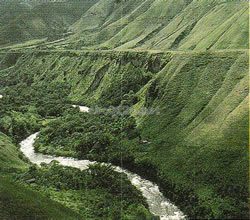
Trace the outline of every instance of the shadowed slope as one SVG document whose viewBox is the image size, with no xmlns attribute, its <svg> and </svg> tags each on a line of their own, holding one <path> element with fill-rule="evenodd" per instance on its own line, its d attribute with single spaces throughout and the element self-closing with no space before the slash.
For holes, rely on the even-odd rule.
<svg viewBox="0 0 250 220">
<path fill-rule="evenodd" d="M 30 219 L 68 219 L 79 219 L 82 217 L 71 210 L 58 203 L 53 201 L 37 192 L 34 191 L 24 186 L 12 181 L 10 178 L 0 176 L 0 218 L 3 219 L 25 219 L 23 220 Z"/>
<path fill-rule="evenodd" d="M 25 41 L 32 40 L 40 38 L 48 38 L 48 40 L 51 40 L 63 38 L 68 34 L 68 27 L 78 20 L 85 11 L 89 9 L 97 0 L 84 0 L 80 1 L 76 0 L 71 0 L 63 2 L 55 3 L 51 2 L 47 2 L 40 4 L 35 4 L 35 1 L 31 1 L 30 4 L 19 1 L 13 0 L 15 1 L 0 1 L 0 45 L 8 45 L 16 43 L 20 43 Z"/>
</svg>

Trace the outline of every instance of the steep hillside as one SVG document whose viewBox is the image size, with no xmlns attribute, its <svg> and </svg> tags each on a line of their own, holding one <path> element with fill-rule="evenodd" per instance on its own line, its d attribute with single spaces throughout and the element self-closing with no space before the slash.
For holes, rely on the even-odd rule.
<svg viewBox="0 0 250 220">
<path fill-rule="evenodd" d="M 71 0 L 64 2 L 54 3 L 49 1 L 41 4 L 36 4 L 31 0 L 29 5 L 27 2 L 14 0 L 12 1 L 0 1 L 0 46 L 4 46 L 9 45 L 15 43 L 20 43 L 25 41 L 37 39 L 42 38 L 48 38 L 48 40 L 61 39 L 69 34 L 67 28 L 79 19 L 83 13 L 89 9 L 97 0 L 84 0 L 80 1 L 76 0 Z"/>
<path fill-rule="evenodd" d="M 141 90 L 141 102 L 135 108 L 135 115 L 141 105 L 154 107 L 158 109 L 159 114 L 147 116 L 139 121 L 143 137 L 151 142 L 145 157 L 151 161 L 160 171 L 166 189 L 172 188 L 183 193 L 179 200 L 185 201 L 186 205 L 191 204 L 193 208 L 198 204 L 203 204 L 196 210 L 192 209 L 196 218 L 201 213 L 207 212 L 206 218 L 247 218 L 248 166 L 248 141 L 249 107 L 248 72 L 248 53 L 221 52 L 217 53 L 191 54 L 176 55 L 154 79 Z"/>
<path fill-rule="evenodd" d="M 13 168 L 18 169 L 22 169 L 27 168 L 27 164 L 22 160 L 21 161 L 20 155 L 22 154 L 18 154 L 17 146 L 14 145 L 9 137 L 0 132 L 0 163 L 1 171 L 6 171 Z"/>
<path fill-rule="evenodd" d="M 30 102 L 27 96 L 38 97 L 48 89 L 49 94 L 52 90 L 56 93 L 57 89 L 62 90 L 60 94 L 54 94 L 60 99 L 65 99 L 65 102 L 77 102 L 90 105 L 97 104 L 108 106 L 113 105 L 117 106 L 121 103 L 123 96 L 131 91 L 135 93 L 153 77 L 164 65 L 168 60 L 169 54 L 122 52 L 117 53 L 109 52 L 100 53 L 98 52 L 69 52 L 51 52 L 49 53 L 45 52 L 23 53 L 13 53 L 20 57 L 14 67 L 9 67 L 14 64 L 8 58 L 13 56 L 9 54 L 3 56 L 2 63 L 3 69 L 1 73 L 3 77 L 0 80 L 0 88 L 4 86 L 6 90 L 2 95 L 9 93 L 23 93 L 27 98 L 26 102 Z M 26 83 L 19 87 L 20 91 L 15 87 L 20 81 Z M 32 85 L 29 92 L 24 86 Z M 17 80 L 13 80 L 14 75 Z M 23 87 L 25 90 L 21 90 Z"/>
<path fill-rule="evenodd" d="M 130 48 L 167 50 L 166 49 L 192 50 L 248 48 L 248 2 L 242 1 L 229 1 L 215 0 L 211 1 L 203 0 L 199 1 L 185 0 L 171 1 L 173 0 L 148 0 L 144 1 L 140 0 L 132 1 L 101 0 L 91 7 L 71 29 L 76 33 L 68 43 L 75 48 L 92 45 L 94 47 L 124 49 Z"/>
<path fill-rule="evenodd" d="M 71 210 L 65 207 L 59 203 L 53 201 L 37 192 L 15 182 L 11 178 L 0 176 L 0 219 L 19 219 L 23 220 L 30 219 L 75 219 L 81 219 L 80 215 L 76 214 Z"/>
<path fill-rule="evenodd" d="M 0 219 L 29 219 L 31 218 L 42 219 L 46 218 L 51 219 L 76 219 L 81 217 L 69 209 L 58 203 L 51 200 L 43 195 L 24 186 L 14 181 L 13 174 L 17 175 L 17 173 L 27 171 L 29 165 L 21 159 L 21 153 L 18 152 L 18 147 L 12 143 L 11 139 L 2 133 L 0 131 L 0 199 Z"/>
<path fill-rule="evenodd" d="M 35 0 L 29 4 L 19 1 L 8 2 L 4 1 L 0 3 L 0 20 L 1 28 L 0 45 L 5 46 L 15 43 L 22 43 L 28 40 L 33 40 L 28 44 L 40 45 L 44 45 L 51 41 L 58 40 L 51 45 L 61 48 L 76 49 L 90 48 L 99 49 L 117 49 L 121 50 L 128 49 L 151 50 L 204 50 L 227 49 L 248 49 L 248 43 L 249 28 L 248 13 L 249 5 L 247 1 L 205 0 L 112 0 L 84 0 L 80 1 L 76 0 L 69 0 L 65 2 L 49 2 L 37 5 Z M 34 41 L 34 39 L 40 39 L 40 41 Z"/>
<path fill-rule="evenodd" d="M 30 167 L 22 158 L 15 144 L 30 134 L 40 130 L 42 135 L 36 143 L 37 150 L 48 153 L 72 156 L 114 163 L 127 168 L 157 183 L 168 198 L 182 209 L 186 215 L 193 219 L 248 219 L 248 191 L 249 99 L 249 56 L 248 52 L 249 44 L 249 1 L 207 0 L 71 0 L 60 2 L 48 2 L 13 0 L 0 2 L 0 96 L 0 210 L 0 219 L 21 218 L 75 219 L 89 216 L 94 219 L 98 209 L 98 216 L 120 215 L 120 194 L 116 190 L 121 183 L 116 173 L 110 172 L 109 179 L 103 185 L 102 178 L 88 176 L 91 190 L 76 187 L 86 182 L 79 170 L 71 170 L 52 164 L 41 169 Z M 133 188 L 128 188 L 125 204 L 126 216 L 151 216 L 142 198 L 137 195 Z M 72 108 L 72 104 L 90 106 L 90 116 Z M 108 191 L 111 182 L 115 184 L 114 191 Z M 33 178 L 35 183 L 26 183 Z"/>
<path fill-rule="evenodd" d="M 247 156 L 248 134 L 248 53 L 243 51 L 191 52 L 170 52 L 166 53 L 132 52 L 109 52 L 93 51 L 71 52 L 42 51 L 34 52 L 20 53 L 16 61 L 1 70 L 0 89 L 2 94 L 21 106 L 30 105 L 41 113 L 41 106 L 55 106 L 77 104 L 88 105 L 93 108 L 97 105 L 101 106 L 120 105 L 130 106 L 131 113 L 136 117 L 143 140 L 147 140 L 147 144 L 142 145 L 138 142 L 128 143 L 128 153 L 124 164 L 132 169 L 139 169 L 142 175 L 148 175 L 160 184 L 168 197 L 178 205 L 192 218 L 247 218 L 247 171 L 248 163 Z M 52 110 L 60 113 L 61 109 L 56 107 Z M 145 112 L 145 108 L 149 110 L 157 110 L 152 112 Z M 6 64 L 8 56 L 3 55 Z M 60 91 L 55 94 L 51 91 Z"/>
</svg>

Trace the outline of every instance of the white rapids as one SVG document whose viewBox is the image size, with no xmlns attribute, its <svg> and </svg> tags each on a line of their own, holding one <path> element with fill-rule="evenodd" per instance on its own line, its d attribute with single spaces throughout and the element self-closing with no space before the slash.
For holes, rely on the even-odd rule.
<svg viewBox="0 0 250 220">
<path fill-rule="evenodd" d="M 71 106 L 74 108 L 79 108 L 80 112 L 89 112 L 90 110 L 90 108 L 85 106 L 73 105 Z"/>
<path fill-rule="evenodd" d="M 158 186 L 150 181 L 144 179 L 138 175 L 131 172 L 120 167 L 111 165 L 115 171 L 126 174 L 131 183 L 139 190 L 146 199 L 149 207 L 150 212 L 156 216 L 159 216 L 161 220 L 180 220 L 186 218 L 184 214 L 174 205 L 167 199 L 164 196 L 160 191 Z M 99 163 L 95 161 L 83 160 L 79 160 L 75 158 L 65 157 L 61 157 L 46 155 L 40 153 L 36 153 L 34 147 L 35 140 L 38 138 L 39 133 L 35 133 L 24 140 L 20 144 L 20 149 L 25 156 L 33 163 L 39 165 L 42 163 L 48 164 L 54 160 L 58 161 L 61 165 L 66 166 L 77 168 L 81 170 L 85 170 L 88 169 L 89 165 Z M 75 105 L 71 107 L 79 107 L 81 112 L 89 112 L 89 108 L 84 106 L 77 106 Z"/>
</svg>

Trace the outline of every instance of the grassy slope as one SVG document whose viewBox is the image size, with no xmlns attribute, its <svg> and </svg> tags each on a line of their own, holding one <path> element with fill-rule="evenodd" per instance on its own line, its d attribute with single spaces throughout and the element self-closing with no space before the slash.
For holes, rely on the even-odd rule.
<svg viewBox="0 0 250 220">
<path fill-rule="evenodd" d="M 121 85 L 121 76 L 127 72 L 134 76 L 135 70 L 140 77 L 146 70 L 153 79 L 146 84 L 139 93 L 141 99 L 138 105 L 134 107 L 135 113 L 141 106 L 154 107 L 159 107 L 161 114 L 137 119 L 144 137 L 152 142 L 145 151 L 144 157 L 156 166 L 165 192 L 171 199 L 181 206 L 183 210 L 192 217 L 211 218 L 247 218 L 247 176 L 248 114 L 248 55 L 243 52 L 225 52 L 187 53 L 173 55 L 172 59 L 166 58 L 162 69 L 156 64 L 157 71 L 148 71 L 149 57 L 138 54 L 129 57 L 94 53 L 94 55 L 80 54 L 71 55 L 66 53 L 37 54 L 24 55 L 12 73 L 20 76 L 27 75 L 31 67 L 36 83 L 43 83 L 47 86 L 50 82 L 70 84 L 73 88 L 69 98 L 84 104 L 93 104 L 101 99 L 103 103 L 114 98 L 115 94 L 111 92 Z M 158 0 L 134 1 L 131 7 L 131 1 L 124 2 L 122 6 L 111 1 L 101 0 L 83 15 L 83 19 L 79 20 L 72 29 L 78 33 L 67 42 L 76 47 L 86 46 L 102 43 L 100 47 L 127 49 L 125 48 L 186 50 L 229 49 L 237 49 L 248 48 L 248 6 L 246 2 L 198 1 L 179 1 L 174 3 Z M 124 78 L 131 82 L 137 81 L 133 78 Z M 9 69 L 2 72 L 10 74 Z M 123 90 L 130 89 L 127 85 Z M 172 13 L 167 13 L 170 8 Z M 177 6 L 173 11 L 173 5 Z M 154 25 L 149 24 L 153 21 Z"/>
<path fill-rule="evenodd" d="M 248 48 L 248 35 L 249 31 L 248 12 L 249 6 L 247 2 L 243 1 L 229 1 L 215 0 L 211 1 L 203 0 L 198 1 L 186 0 L 180 0 L 176 1 L 172 0 L 125 0 L 120 1 L 114 0 L 101 0 L 89 1 L 91 0 L 77 1 L 74 0 L 63 3 L 45 3 L 41 5 L 33 5 L 5 2 L 1 3 L 0 15 L 1 32 L 0 45 L 4 45 L 47 37 L 51 40 L 62 39 L 58 44 L 64 47 L 78 49 L 83 47 L 120 49 L 137 48 L 137 49 L 184 50 L 231 49 L 239 49 Z M 73 35 L 69 37 L 64 38 L 63 34 L 70 31 Z M 30 42 L 34 44 L 38 44 L 43 42 Z"/>
<path fill-rule="evenodd" d="M 146 96 L 142 95 L 145 105 L 159 108 L 160 114 L 144 118 L 140 126 L 144 137 L 152 142 L 150 149 L 146 157 L 158 167 L 164 180 L 177 191 L 181 189 L 185 193 L 192 191 L 191 195 L 195 196 L 198 206 L 188 207 L 192 200 L 191 197 L 175 199 L 184 205 L 184 209 L 188 209 L 197 217 L 200 209 L 204 209 L 203 214 L 207 212 L 206 218 L 247 218 L 247 183 L 248 161 L 247 157 L 249 112 L 248 111 L 248 53 L 232 52 L 213 53 L 176 55 L 157 76 L 142 92 Z"/>
<path fill-rule="evenodd" d="M 78 47 L 82 46 L 95 45 L 94 47 L 113 48 L 123 49 L 130 48 L 153 49 L 179 49 L 183 50 L 192 49 L 202 50 L 207 49 L 248 48 L 248 3 L 235 1 L 229 2 L 224 2 L 220 0 L 210 1 L 205 0 L 197 1 L 185 1 L 181 0 L 175 1 L 170 0 L 124 1 L 117 3 L 114 1 L 101 0 L 88 10 L 83 16 L 72 28 L 76 33 L 72 40 L 80 42 L 72 44 Z"/>
<path fill-rule="evenodd" d="M 54 219 L 80 219 L 80 216 L 75 213 L 71 210 L 65 207 L 59 203 L 53 201 L 37 192 L 34 191 L 22 185 L 18 184 L 9 178 L 0 176 L 0 218 L 3 219 Z"/>
<path fill-rule="evenodd" d="M 48 37 L 49 40 L 64 39 L 59 45 L 77 49 L 82 47 L 126 49 L 130 48 L 147 49 L 196 50 L 219 49 L 239 49 L 248 48 L 248 35 L 249 31 L 248 14 L 249 4 L 244 1 L 229 1 L 215 0 L 211 1 L 203 0 L 198 1 L 186 0 L 180 0 L 176 1 L 172 0 L 129 0 L 125 1 L 109 0 L 98 0 L 92 1 L 88 0 L 80 1 L 71 0 L 63 3 L 47 3 L 35 5 L 31 5 L 15 2 L 1 2 L 0 15 L 1 30 L 0 45 L 9 45 L 14 43 Z M 68 38 L 65 39 L 63 34 L 68 32 L 75 33 Z M 43 42 L 32 42 L 30 43 L 38 44 Z"/>
<path fill-rule="evenodd" d="M 81 217 L 69 209 L 58 203 L 53 201 L 37 192 L 30 189 L 13 181 L 11 172 L 21 172 L 28 169 L 28 164 L 19 158 L 19 154 L 16 147 L 6 135 L 0 133 L 0 164 L 1 168 L 0 179 L 0 219 L 13 219 L 18 217 L 18 219 L 72 219 L 76 219 Z"/>
<path fill-rule="evenodd" d="M 1 170 L 6 170 L 11 168 L 22 169 L 27 168 L 27 164 L 22 160 L 19 157 L 18 151 L 17 150 L 17 146 L 16 146 L 12 143 L 11 139 L 2 133 L 0 133 L 0 164 Z"/>
</svg>

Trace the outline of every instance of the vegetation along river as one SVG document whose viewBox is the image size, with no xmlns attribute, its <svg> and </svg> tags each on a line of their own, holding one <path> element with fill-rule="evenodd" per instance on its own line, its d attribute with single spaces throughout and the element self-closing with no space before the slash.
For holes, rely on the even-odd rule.
<svg viewBox="0 0 250 220">
<path fill-rule="evenodd" d="M 158 186 L 150 181 L 142 178 L 140 176 L 122 168 L 117 166 L 112 166 L 116 172 L 122 173 L 126 174 L 128 178 L 131 182 L 142 194 L 146 198 L 149 208 L 150 212 L 155 215 L 160 217 L 161 220 L 185 219 L 185 215 L 174 205 L 166 198 L 164 196 L 160 191 Z M 38 153 L 35 152 L 34 145 L 36 138 L 39 138 L 39 133 L 35 133 L 24 140 L 20 144 L 21 148 L 20 149 L 25 156 L 33 163 L 39 165 L 42 163 L 46 163 L 47 164 L 54 160 L 58 161 L 61 165 L 66 166 L 78 168 L 81 170 L 87 170 L 90 164 L 98 163 L 95 161 L 83 160 L 79 160 L 74 158 L 64 157 L 60 157 Z M 84 111 L 88 112 L 88 107 L 80 106 L 79 105 L 80 111 Z"/>
</svg>

